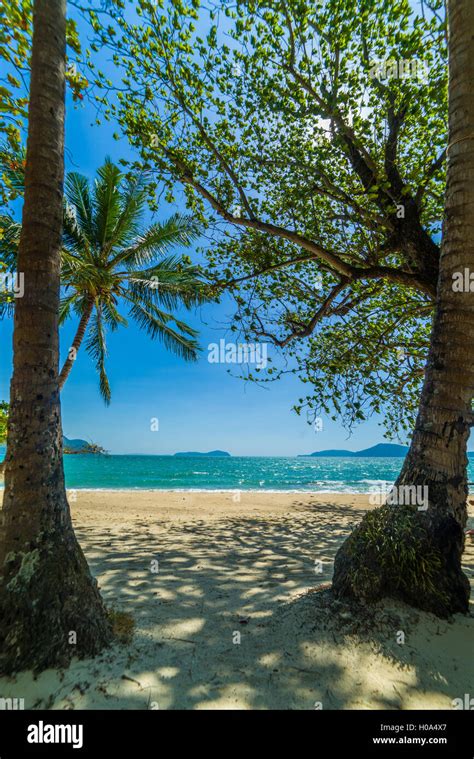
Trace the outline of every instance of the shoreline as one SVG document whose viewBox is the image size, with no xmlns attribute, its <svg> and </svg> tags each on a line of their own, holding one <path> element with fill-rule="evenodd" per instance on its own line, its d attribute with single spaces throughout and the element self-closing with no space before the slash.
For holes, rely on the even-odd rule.
<svg viewBox="0 0 474 759">
<path fill-rule="evenodd" d="M 257 488 L 161 488 L 133 487 L 101 488 L 81 487 L 66 487 L 66 492 L 87 492 L 91 493 L 98 492 L 123 492 L 146 493 L 203 493 L 214 494 L 218 493 L 227 494 L 245 493 L 258 494 L 300 495 L 315 496 L 350 496 L 355 495 L 370 496 L 372 491 L 347 490 L 343 491 L 339 490 L 317 490 Z"/>
<path fill-rule="evenodd" d="M 339 497 L 352 496 L 359 496 L 367 498 L 374 494 L 374 491 L 347 490 L 308 490 L 296 489 L 230 488 L 150 488 L 137 486 L 137 487 L 98 488 L 84 487 L 66 487 L 66 492 L 102 493 L 179 493 L 228 494 L 247 493 L 252 494 L 297 495 L 313 497 L 317 497 L 322 496 L 326 497 L 333 496 Z M 474 495 L 474 492 L 468 492 L 468 499 Z M 369 501 L 369 506 L 379 506 L 383 503 L 370 504 Z M 0 484 L 0 493 L 3 489 L 3 484 Z"/>
<path fill-rule="evenodd" d="M 371 491 L 349 490 L 313 490 L 291 489 L 235 488 L 155 488 L 135 486 L 133 487 L 86 487 L 78 486 L 74 487 L 66 486 L 66 493 L 80 492 L 87 493 L 178 493 L 229 494 L 244 493 L 257 494 L 297 495 L 316 496 L 349 496 L 358 495 L 368 497 L 373 493 Z M 4 488 L 3 482 L 0 481 L 0 494 Z"/>
</svg>

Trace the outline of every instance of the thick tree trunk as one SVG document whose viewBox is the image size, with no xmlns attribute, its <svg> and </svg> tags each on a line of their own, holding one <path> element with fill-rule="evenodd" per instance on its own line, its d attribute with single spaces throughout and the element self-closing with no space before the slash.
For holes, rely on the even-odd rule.
<svg viewBox="0 0 474 759">
<path fill-rule="evenodd" d="M 81 317 L 71 348 L 59 375 L 59 390 L 61 391 L 69 375 L 85 335 L 86 330 L 93 310 L 93 303 L 91 300 L 87 305 L 85 310 Z"/>
<path fill-rule="evenodd" d="M 0 673 L 67 665 L 72 657 L 96 654 L 111 638 L 110 627 L 101 597 L 73 531 L 65 489 L 62 459 L 62 442 L 58 379 L 58 319 L 64 147 L 65 22 L 66 0 L 35 0 L 24 210 L 17 269 L 25 275 L 25 295 L 16 302 L 13 340 L 14 360 L 9 417 L 4 499 L 0 527 Z"/>
<path fill-rule="evenodd" d="M 455 612 L 468 612 L 470 585 L 461 568 L 461 557 L 464 545 L 464 528 L 466 523 L 467 469 L 466 446 L 473 417 L 472 404 L 474 393 L 474 292 L 453 290 L 453 277 L 467 269 L 474 272 L 474 3 L 470 0 L 449 0 L 449 135 L 448 168 L 443 237 L 437 300 L 429 354 L 419 412 L 409 452 L 395 487 L 395 504 L 387 505 L 367 515 L 336 555 L 333 586 L 336 595 L 368 601 L 387 595 L 398 596 L 418 607 L 445 616 Z"/>
</svg>

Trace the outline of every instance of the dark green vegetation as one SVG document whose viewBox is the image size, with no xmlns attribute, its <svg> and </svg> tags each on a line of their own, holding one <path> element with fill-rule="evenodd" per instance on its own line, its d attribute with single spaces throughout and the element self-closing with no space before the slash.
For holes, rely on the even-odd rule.
<svg viewBox="0 0 474 759">
<path fill-rule="evenodd" d="M 417 607 L 444 617 L 456 612 L 466 612 L 466 594 L 469 598 L 470 586 L 467 577 L 459 571 L 459 565 L 456 559 L 462 549 L 462 535 L 454 518 L 447 514 L 427 514 L 410 506 L 396 505 L 386 505 L 367 514 L 362 522 L 345 542 L 337 555 L 333 584 L 339 596 L 351 598 L 367 603 L 378 600 L 388 595 L 397 597 Z"/>
<path fill-rule="evenodd" d="M 4 401 L 0 401 L 0 444 L 5 443 L 6 439 L 7 428 L 8 416 L 8 403 Z"/>
<path fill-rule="evenodd" d="M 94 454 L 99 455 L 108 453 L 105 449 L 96 443 L 86 441 L 79 439 L 69 439 L 63 436 L 63 454 Z"/>
<path fill-rule="evenodd" d="M 180 457 L 228 457 L 232 455 L 225 451 L 215 450 L 216 451 L 204 452 L 206 453 L 200 452 L 179 452 L 174 454 L 175 456 Z"/>
<path fill-rule="evenodd" d="M 355 451 L 342 450 L 338 449 L 315 452 L 307 455 L 313 457 L 335 456 L 348 457 L 404 457 L 408 451 L 408 447 L 395 444 L 378 444 L 369 448 L 354 452 Z"/>
</svg>

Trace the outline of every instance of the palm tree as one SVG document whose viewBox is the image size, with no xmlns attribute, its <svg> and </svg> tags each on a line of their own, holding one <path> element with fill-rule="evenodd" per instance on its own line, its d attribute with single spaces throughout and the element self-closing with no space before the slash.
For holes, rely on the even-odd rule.
<svg viewBox="0 0 474 759">
<path fill-rule="evenodd" d="M 198 268 L 185 257 L 171 254 L 171 250 L 177 245 L 188 246 L 199 234 L 199 226 L 190 216 L 175 214 L 162 223 L 155 223 L 144 229 L 143 218 L 147 195 L 145 176 L 128 179 L 108 157 L 92 185 L 81 173 L 69 173 L 65 183 L 64 213 L 61 270 L 61 282 L 64 294 L 60 308 L 60 325 L 75 312 L 79 320 L 75 336 L 59 375 L 59 388 L 63 389 L 82 343 L 95 362 L 99 375 L 100 391 L 106 403 L 110 401 L 110 387 L 105 368 L 107 330 L 113 331 L 129 323 L 121 311 L 126 308 L 130 317 L 153 338 L 161 340 L 167 348 L 187 360 L 195 360 L 198 352 L 197 332 L 174 315 L 173 311 L 180 307 L 190 308 L 205 301 L 204 288 Z M 0 222 L 3 227 L 2 258 L 9 266 L 13 265 L 20 226 L 10 217 L 2 216 Z M 4 151 L 0 158 L 3 166 L 7 168 L 12 185 L 17 188 L 21 185 L 22 160 Z"/>
<path fill-rule="evenodd" d="M 63 204 L 66 41 L 66 0 L 35 0 L 29 102 L 29 115 L 23 220 L 18 255 L 18 270 L 24 273 L 24 295 L 16 302 L 13 341 L 14 361 L 9 412 L 5 486 L 0 526 L 0 675 L 24 669 L 40 670 L 68 664 L 73 656 L 93 656 L 111 641 L 112 633 L 109 617 L 74 532 L 65 490 L 62 449 L 61 413 L 58 383 L 59 347 L 58 325 L 61 239 Z M 71 645 L 70 631 L 76 634 L 76 645 Z"/>
</svg>

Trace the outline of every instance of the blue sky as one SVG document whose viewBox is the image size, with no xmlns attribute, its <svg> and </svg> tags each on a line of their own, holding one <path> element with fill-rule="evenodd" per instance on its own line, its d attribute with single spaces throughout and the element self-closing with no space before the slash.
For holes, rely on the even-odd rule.
<svg viewBox="0 0 474 759">
<path fill-rule="evenodd" d="M 128 327 L 108 336 L 109 356 L 107 364 L 112 390 L 112 404 L 107 408 L 99 396 L 97 376 L 92 362 L 84 351 L 80 352 L 62 394 L 63 429 L 67 437 L 92 439 L 114 453 L 171 454 L 180 450 L 208 450 L 219 448 L 236 455 L 294 455 L 327 448 L 343 447 L 357 450 L 383 440 L 383 431 L 374 419 L 356 428 L 350 439 L 341 425 L 323 417 L 323 429 L 317 432 L 291 410 L 293 403 L 307 390 L 295 377 L 287 376 L 263 388 L 229 375 L 226 365 L 208 363 L 208 345 L 230 336 L 224 328 L 232 311 L 231 299 L 225 298 L 220 304 L 207 306 L 184 317 L 199 330 L 203 356 L 197 363 L 189 364 L 169 353 L 160 343 L 152 341 L 132 323 Z M 73 106 L 68 96 L 66 135 L 66 167 L 92 177 L 108 154 L 114 160 L 130 157 L 131 153 L 126 140 L 115 141 L 111 136 L 118 127 L 112 123 L 94 125 L 95 113 L 90 105 Z M 0 342 L 2 349 L 0 368 L 0 398 L 7 398 L 11 369 L 11 322 L 0 322 Z M 71 342 L 77 323 L 74 317 L 61 331 L 62 360 Z M 183 207 L 164 205 L 160 212 L 162 218 Z M 153 419 L 159 420 L 159 431 L 151 431 Z"/>
</svg>

